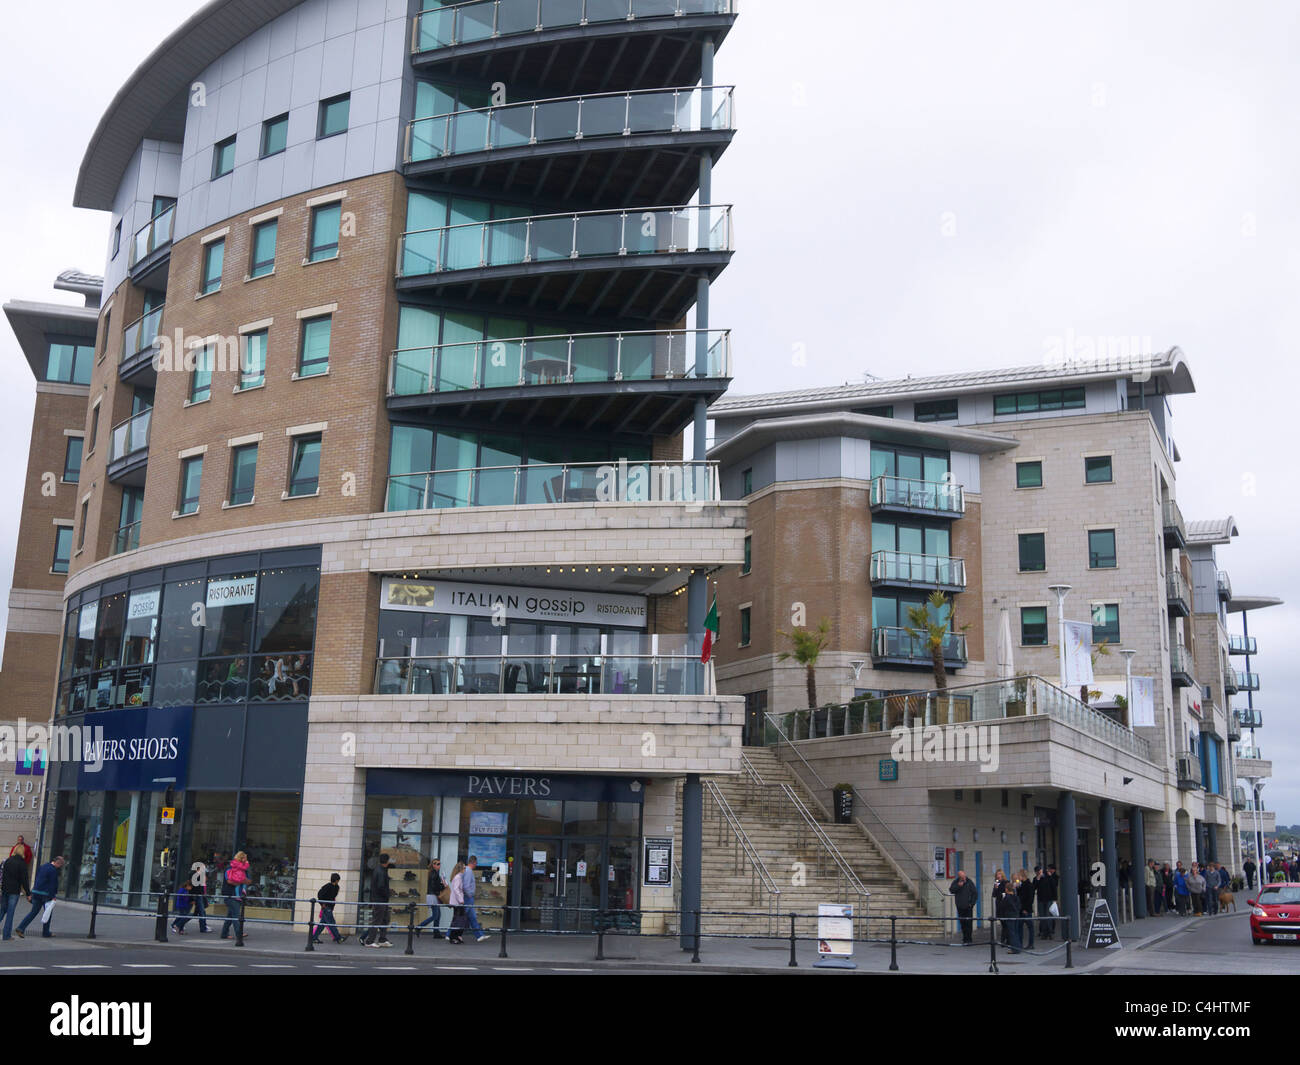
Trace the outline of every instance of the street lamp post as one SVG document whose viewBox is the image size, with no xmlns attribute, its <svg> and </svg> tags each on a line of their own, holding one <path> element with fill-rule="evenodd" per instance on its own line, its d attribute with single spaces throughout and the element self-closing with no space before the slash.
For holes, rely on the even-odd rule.
<svg viewBox="0 0 1300 1065">
<path fill-rule="evenodd" d="M 1064 631 L 1064 603 L 1066 597 L 1073 587 L 1066 584 L 1055 584 L 1048 587 L 1055 594 L 1058 602 L 1058 628 L 1060 687 L 1066 690 L 1066 657 Z"/>
</svg>

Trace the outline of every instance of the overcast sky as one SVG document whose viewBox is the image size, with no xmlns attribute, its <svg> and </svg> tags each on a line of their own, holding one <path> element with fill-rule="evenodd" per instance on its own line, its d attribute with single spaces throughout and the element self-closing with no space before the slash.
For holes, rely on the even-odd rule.
<svg viewBox="0 0 1300 1065">
<path fill-rule="evenodd" d="M 1227 5 L 1191 2 L 950 3 L 742 0 L 742 18 L 718 54 L 717 82 L 736 85 L 740 132 L 715 172 L 714 200 L 736 204 L 737 257 L 713 290 L 713 325 L 734 329 L 737 393 L 889 377 L 1040 363 L 1061 337 L 1132 338 L 1159 351 L 1178 344 L 1190 361 L 1198 394 L 1174 398 L 1179 500 L 1187 519 L 1235 515 L 1243 535 L 1218 554 L 1238 593 L 1280 595 L 1288 604 L 1251 616 L 1259 642 L 1261 748 L 1275 770 L 1263 796 L 1282 824 L 1300 823 L 1300 727 L 1289 716 L 1300 673 L 1294 644 L 1300 613 L 1300 562 L 1293 548 L 1300 490 L 1281 453 L 1282 427 L 1297 422 L 1295 342 L 1300 335 L 1300 111 L 1300 7 L 1278 0 Z M 54 7 L 8 4 L 1 82 L 8 105 L 0 113 L 6 148 L 0 195 L 10 209 L 0 233 L 0 299 L 72 300 L 48 286 L 62 268 L 103 272 L 109 216 L 70 207 L 77 169 L 93 128 L 117 89 L 150 50 L 200 5 L 193 0 L 127 0 L 109 5 L 73 1 Z M 0 581 L 10 582 L 34 391 L 32 377 L 11 332 L 0 327 L 0 500 Z M 806 352 L 806 367 L 791 367 L 796 344 Z"/>
</svg>

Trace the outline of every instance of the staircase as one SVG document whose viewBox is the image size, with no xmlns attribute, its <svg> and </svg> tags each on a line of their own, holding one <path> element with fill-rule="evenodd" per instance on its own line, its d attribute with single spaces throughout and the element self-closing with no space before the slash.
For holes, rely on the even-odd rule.
<svg viewBox="0 0 1300 1065">
<path fill-rule="evenodd" d="M 778 899 L 771 898 L 739 846 L 706 783 L 702 873 L 702 910 L 731 912 L 735 916 L 704 916 L 701 923 L 704 934 L 789 935 L 791 913 L 798 914 L 795 933 L 802 938 L 815 936 L 818 903 L 851 903 L 858 918 L 858 937 L 889 938 L 889 916 L 925 917 L 925 912 L 857 824 L 837 825 L 828 821 L 794 773 L 781 762 L 771 748 L 746 748 L 744 752 L 755 774 L 711 778 L 780 893 Z M 899 921 L 899 939 L 941 939 L 940 921 Z M 842 870 L 822 840 L 835 849 L 849 871 Z M 801 805 L 817 827 L 810 826 L 800 811 Z M 858 895 L 858 886 L 869 892 L 869 900 Z"/>
</svg>

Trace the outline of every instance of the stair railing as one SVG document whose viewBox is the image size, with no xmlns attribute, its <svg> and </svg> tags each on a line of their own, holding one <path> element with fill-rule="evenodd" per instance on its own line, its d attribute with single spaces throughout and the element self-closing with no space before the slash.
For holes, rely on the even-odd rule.
<svg viewBox="0 0 1300 1065">
<path fill-rule="evenodd" d="M 870 894 L 842 853 L 793 788 L 788 783 L 781 783 L 779 787 L 787 802 L 791 805 L 802 820 L 803 828 L 812 836 L 819 846 L 820 850 L 838 870 L 842 884 L 844 902 L 855 902 L 855 918 L 866 918 Z M 819 871 L 823 868 L 819 862 Z"/>
<path fill-rule="evenodd" d="M 780 891 L 765 865 L 718 786 L 713 780 L 705 778 L 703 782 L 705 795 L 713 801 L 705 803 L 704 817 L 707 822 L 712 814 L 718 825 L 718 841 L 719 849 L 725 843 L 724 831 L 730 831 L 733 853 L 733 869 L 738 874 L 742 868 L 742 857 L 749 867 L 751 884 L 751 901 L 757 903 L 765 902 L 768 916 L 768 931 L 771 935 L 775 919 L 780 911 Z"/>
</svg>

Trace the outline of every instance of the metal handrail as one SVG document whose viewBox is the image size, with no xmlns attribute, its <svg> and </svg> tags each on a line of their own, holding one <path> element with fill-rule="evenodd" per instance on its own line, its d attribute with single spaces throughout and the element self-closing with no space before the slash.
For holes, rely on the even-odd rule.
<svg viewBox="0 0 1300 1065">
<path fill-rule="evenodd" d="M 872 630 L 876 657 L 904 657 L 929 663 L 932 659 L 923 637 L 910 635 L 905 626 L 879 626 Z M 966 637 L 963 633 L 950 632 L 945 634 L 942 655 L 945 662 L 958 662 L 964 665 L 968 662 Z M 891 633 L 897 644 L 897 649 L 892 651 L 890 645 Z"/>
<path fill-rule="evenodd" d="M 953 513 L 965 513 L 964 486 L 946 481 L 931 481 L 887 475 L 877 475 L 871 482 L 871 506 L 889 505 L 908 506 L 917 509 L 938 510 Z"/>
<path fill-rule="evenodd" d="M 730 830 L 735 841 L 733 853 L 734 867 L 739 867 L 739 857 L 743 853 L 751 868 L 751 899 L 755 898 L 760 887 L 767 893 L 769 925 L 770 933 L 773 919 L 780 911 L 780 891 L 765 865 L 715 781 L 705 777 L 702 781 L 706 794 L 713 799 L 713 804 L 719 812 L 719 844 L 722 844 L 722 828 L 724 823 Z"/>
<path fill-rule="evenodd" d="M 686 127 L 687 133 L 734 129 L 732 103 L 735 87 L 729 85 L 662 88 L 565 96 L 458 110 L 414 118 L 408 122 L 404 142 L 404 161 L 408 163 L 481 151 L 582 139 L 595 136 L 628 136 L 634 133 L 683 132 L 679 99 L 683 94 L 700 95 L 701 108 L 698 122 Z M 632 129 L 632 97 L 656 96 L 673 97 L 672 120 L 662 127 Z M 623 122 L 617 130 L 599 127 L 592 129 L 583 129 L 583 105 L 586 101 L 625 99 Z M 577 103 L 577 115 L 573 130 L 561 136 L 538 136 L 537 115 L 539 107 Z M 531 108 L 528 136 L 516 132 L 517 139 L 494 143 L 493 116 L 503 112 L 520 112 Z M 452 144 L 452 127 L 469 116 L 483 116 L 483 143 L 457 147 Z M 420 138 L 429 154 L 416 157 L 417 126 L 443 121 L 442 147 L 436 147 L 428 137 Z M 706 125 L 704 107 L 713 103 L 715 93 L 722 101 L 712 112 Z M 720 124 L 717 116 L 726 111 Z M 498 134 L 502 132 L 499 125 L 495 129 Z"/>
<path fill-rule="evenodd" d="M 501 12 L 503 0 L 468 0 L 462 3 L 420 10 L 413 18 L 411 47 L 413 55 L 463 44 L 540 32 L 549 29 L 584 26 L 592 22 L 617 21 L 633 22 L 638 18 L 679 18 L 694 15 L 727 15 L 735 12 L 737 0 L 676 0 L 670 13 L 662 10 L 662 0 L 627 0 L 626 14 L 614 15 L 607 19 L 590 17 L 587 0 L 581 0 L 576 21 L 567 19 L 546 24 L 543 19 L 543 0 L 514 0 L 510 7 L 523 15 L 516 28 L 502 26 Z M 425 46 L 421 45 L 421 25 L 426 15 L 450 16 L 450 39 Z M 486 29 L 487 19 L 480 19 L 477 24 L 486 30 L 481 36 L 464 36 L 466 17 L 473 8 L 485 13 L 490 4 L 492 14 L 490 31 Z M 647 10 L 647 5 L 653 5 L 653 10 Z"/>
<path fill-rule="evenodd" d="M 861 913 L 855 908 L 855 918 L 866 918 L 871 893 L 861 882 L 856 873 L 821 825 L 812 814 L 794 789 L 787 782 L 778 785 L 788 801 L 794 808 L 819 844 L 839 870 L 843 879 L 846 899 L 851 894 L 857 895 L 862 902 Z"/>
<path fill-rule="evenodd" d="M 966 587 L 965 559 L 958 557 L 881 550 L 872 552 L 870 559 L 872 581 L 896 580 L 931 585 L 939 584 Z"/>
<path fill-rule="evenodd" d="M 1167 601 L 1180 600 L 1190 605 L 1191 601 L 1191 587 L 1182 574 L 1172 570 L 1167 575 Z"/>
<path fill-rule="evenodd" d="M 528 336 L 481 340 L 397 349 L 390 356 L 388 395 L 418 395 L 439 392 L 461 392 L 471 389 L 510 387 L 575 382 L 575 346 L 586 342 L 608 340 L 614 344 L 612 367 L 607 380 L 672 380 L 696 377 L 729 379 L 732 374 L 730 330 L 651 330 Z M 624 341 L 644 337 L 667 340 L 670 348 L 667 368 L 659 372 L 653 364 L 648 375 L 628 370 L 623 361 Z M 442 364 L 445 352 L 473 348 L 473 380 L 468 383 L 450 383 L 443 388 Z M 565 345 L 565 360 L 562 376 L 559 370 L 559 359 L 539 353 L 536 358 L 555 362 L 555 380 L 551 380 L 546 369 L 527 371 L 529 348 L 544 348 L 560 344 Z M 490 350 L 494 366 L 506 365 L 505 359 L 518 359 L 519 377 L 487 384 L 486 357 Z M 397 376 L 400 371 L 423 378 L 427 385 L 416 390 L 398 389 Z M 428 373 L 402 360 L 404 355 L 428 352 Z M 680 368 L 675 365 L 671 349 L 676 338 L 682 339 Z M 693 365 L 685 364 L 692 336 L 697 341 Z M 580 382 L 602 379 L 581 377 L 581 371 L 591 368 L 578 365 Z M 702 339 L 704 350 L 702 367 L 699 348 Z M 719 356 L 715 359 L 712 352 L 720 348 Z"/>
</svg>

